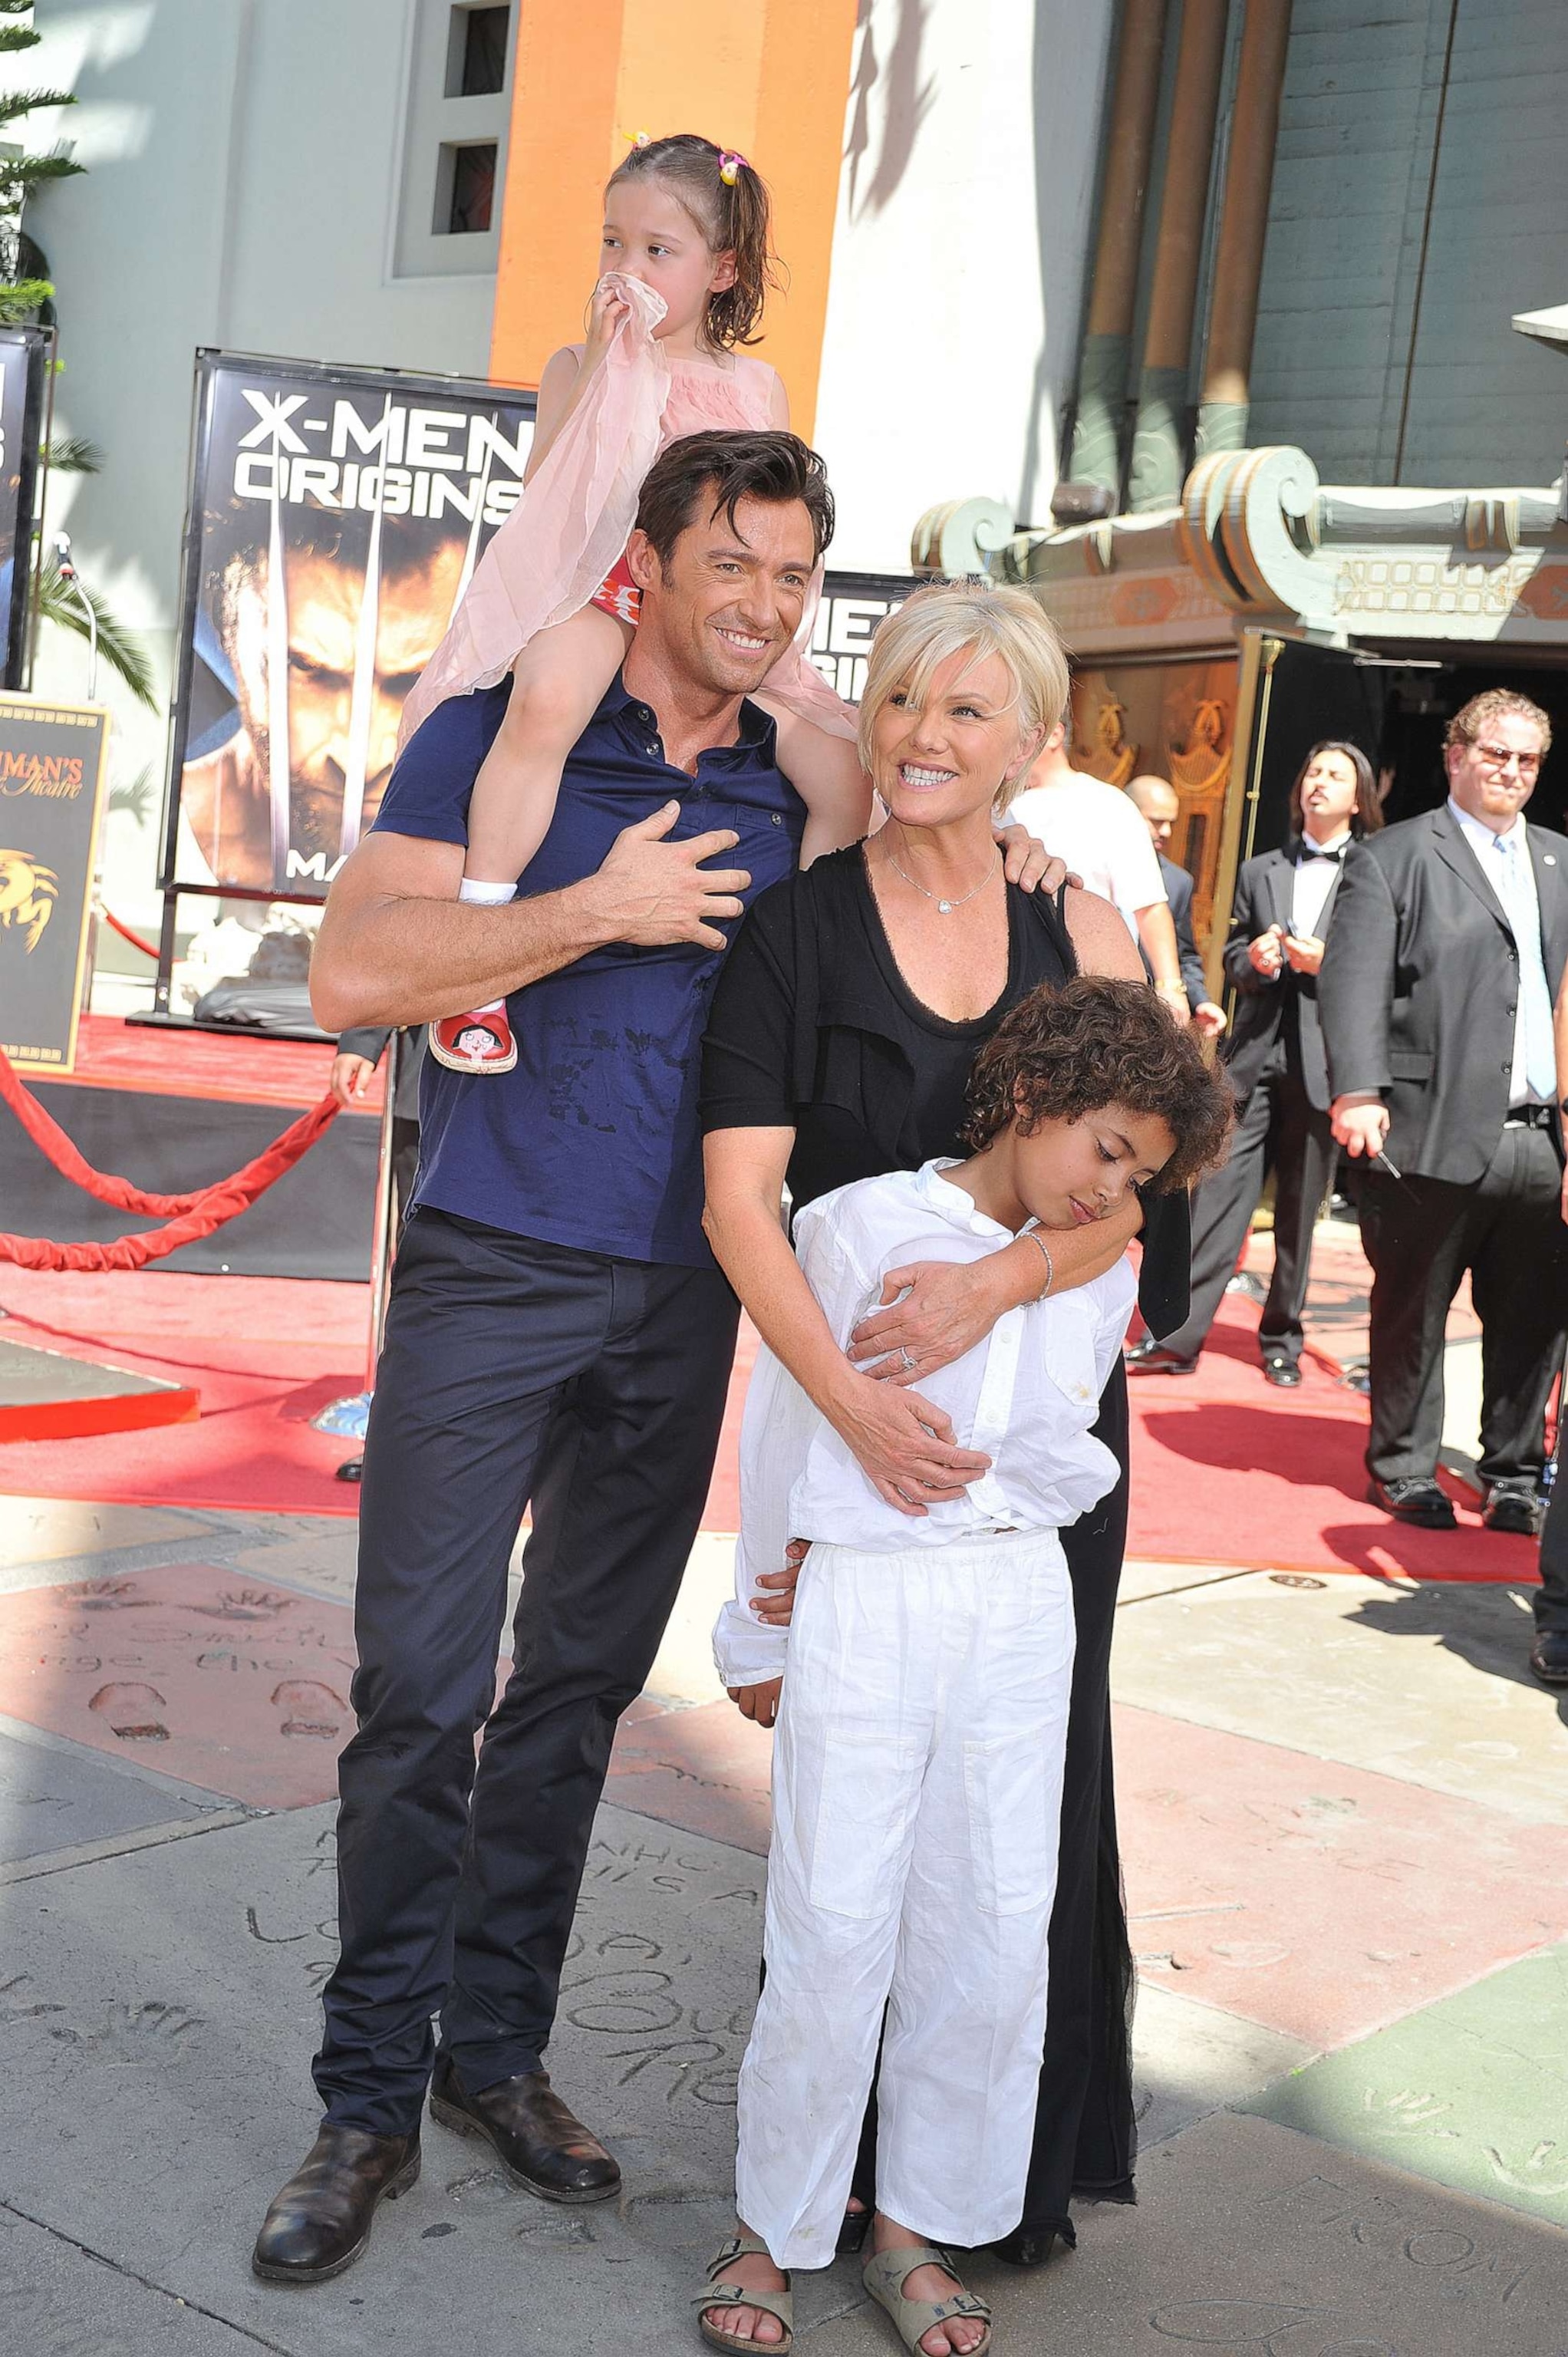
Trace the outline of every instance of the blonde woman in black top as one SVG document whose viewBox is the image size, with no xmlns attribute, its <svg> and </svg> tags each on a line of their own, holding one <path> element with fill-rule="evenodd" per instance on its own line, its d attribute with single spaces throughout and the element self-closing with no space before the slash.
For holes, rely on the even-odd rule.
<svg viewBox="0 0 1568 2357">
<path fill-rule="evenodd" d="M 964 1084 L 975 1054 L 1006 1013 L 1037 986 L 1082 971 L 1144 978 L 1128 930 L 1111 904 L 1069 886 L 1057 902 L 1006 884 L 993 835 L 994 818 L 1068 701 L 1067 662 L 1051 625 L 1026 592 L 948 584 L 917 592 L 877 632 L 862 710 L 862 751 L 890 815 L 880 833 L 762 895 L 740 930 L 717 986 L 704 1049 L 703 1109 L 710 1242 L 758 1329 L 889 1501 L 916 1515 L 983 1469 L 918 1396 L 921 1375 L 962 1355 L 1017 1303 L 1086 1282 L 1112 1265 L 1140 1224 L 1136 1210 L 1054 1240 L 1049 1268 L 1028 1236 L 975 1265 L 930 1265 L 889 1275 L 886 1304 L 861 1328 L 851 1360 L 837 1350 L 779 1221 L 784 1186 L 797 1205 L 843 1184 L 956 1152 Z M 1045 2054 L 1026 2212 L 1002 2255 L 1034 2265 L 1071 2234 L 1070 2193 L 1131 2200 L 1133 2140 L 1127 2033 L 1131 1968 L 1119 1890 L 1109 1750 L 1108 1651 L 1127 1512 L 1125 1470 L 1115 1492 L 1065 1536 L 1078 1631 Z M 1167 1331 L 1186 1315 L 1187 1200 L 1178 1196 L 1150 1217 L 1140 1301 L 1152 1329 Z M 1098 1432 L 1126 1466 L 1126 1394 L 1119 1369 L 1104 1395 Z M 867 2134 L 845 2241 L 852 2247 L 874 2196 L 874 2137 Z M 774 2320 L 744 2309 L 711 2321 L 777 2346 Z M 910 2299 L 950 2298 L 953 2280 L 927 2266 L 905 2285 Z M 751 2289 L 777 2291 L 778 2273 L 755 2255 L 737 2263 Z M 740 1706 L 771 1723 L 768 1697 L 747 1688 Z M 926 2357 L 943 2357 L 940 2329 Z"/>
</svg>

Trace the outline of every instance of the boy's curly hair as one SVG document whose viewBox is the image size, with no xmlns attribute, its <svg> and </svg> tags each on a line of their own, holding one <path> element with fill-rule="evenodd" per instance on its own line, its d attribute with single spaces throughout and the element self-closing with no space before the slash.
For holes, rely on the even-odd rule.
<svg viewBox="0 0 1568 2357">
<path fill-rule="evenodd" d="M 1206 1062 L 1196 1038 L 1176 1024 L 1145 984 L 1102 977 L 1078 977 L 1061 985 L 1039 987 L 1006 1016 L 976 1060 L 969 1082 L 964 1138 L 972 1148 L 984 1149 L 1017 1118 L 1026 1135 L 1044 1118 L 1071 1119 L 1114 1103 L 1163 1119 L 1176 1140 L 1174 1152 L 1154 1183 L 1154 1192 L 1175 1192 L 1222 1159 L 1234 1118 L 1234 1095 L 1222 1071 Z"/>
</svg>

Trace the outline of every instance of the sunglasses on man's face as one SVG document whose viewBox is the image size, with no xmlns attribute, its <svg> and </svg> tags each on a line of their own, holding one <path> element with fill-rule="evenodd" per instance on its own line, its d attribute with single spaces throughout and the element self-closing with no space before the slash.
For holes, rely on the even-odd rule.
<svg viewBox="0 0 1568 2357">
<path fill-rule="evenodd" d="M 1510 763 L 1517 763 L 1521 777 L 1530 777 L 1538 773 L 1542 756 L 1534 752 L 1525 752 L 1473 739 L 1472 749 L 1488 768 L 1500 770 L 1507 769 Z"/>
</svg>

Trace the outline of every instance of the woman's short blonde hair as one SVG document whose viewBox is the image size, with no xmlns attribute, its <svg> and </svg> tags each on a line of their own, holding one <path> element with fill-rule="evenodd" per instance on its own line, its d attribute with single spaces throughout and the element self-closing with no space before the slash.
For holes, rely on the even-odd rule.
<svg viewBox="0 0 1568 2357">
<path fill-rule="evenodd" d="M 1063 717 L 1071 687 L 1066 653 L 1055 628 L 1035 599 L 1023 588 L 965 581 L 932 584 L 917 590 L 878 626 L 870 651 L 866 681 L 859 709 L 859 748 L 866 770 L 872 771 L 872 737 L 877 715 L 896 689 L 906 689 L 918 705 L 923 702 L 935 672 L 954 655 L 968 651 L 977 663 L 994 656 L 1002 661 L 1013 683 L 1022 747 L 1032 737 L 1042 737 Z M 997 798 L 1009 799 L 1014 789 L 1009 781 Z"/>
</svg>

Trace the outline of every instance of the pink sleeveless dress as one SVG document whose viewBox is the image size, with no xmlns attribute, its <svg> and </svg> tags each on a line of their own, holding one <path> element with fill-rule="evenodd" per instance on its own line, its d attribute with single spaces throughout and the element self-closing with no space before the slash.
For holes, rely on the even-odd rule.
<svg viewBox="0 0 1568 2357">
<path fill-rule="evenodd" d="M 403 706 L 399 749 L 440 702 L 498 683 L 532 637 L 596 602 L 628 622 L 636 619 L 630 602 L 615 597 L 632 585 L 620 567 L 647 470 L 669 443 L 696 431 L 767 429 L 773 372 L 765 363 L 737 354 L 726 369 L 669 356 L 651 332 L 665 310 L 661 299 L 639 281 L 621 280 L 629 309 L 581 398 L 510 516 L 495 533 L 458 599 L 445 637 Z M 836 737 L 854 739 L 856 716 L 835 694 L 806 654 L 823 576 L 819 564 L 798 637 L 764 683 L 763 694 Z"/>
</svg>

